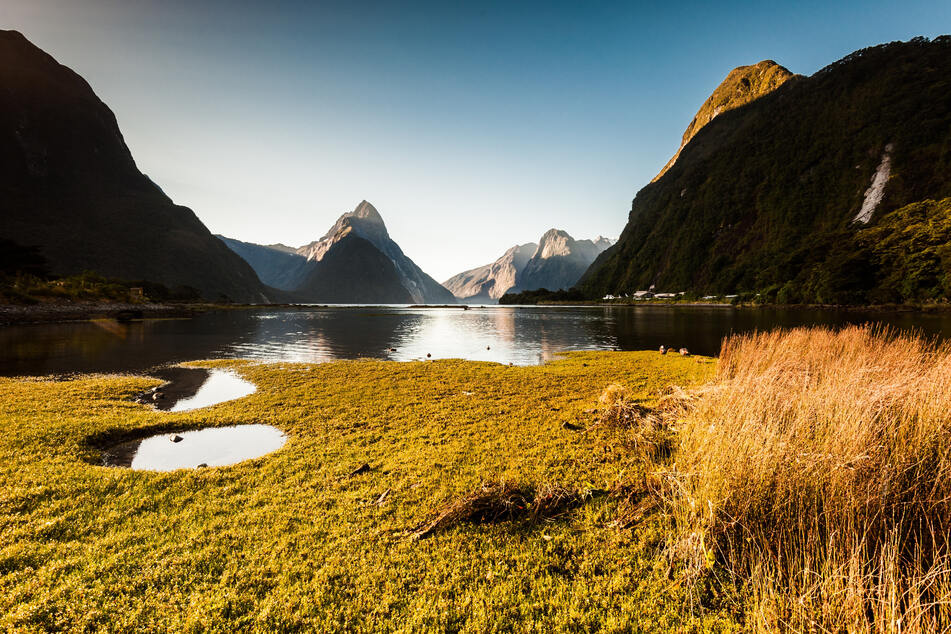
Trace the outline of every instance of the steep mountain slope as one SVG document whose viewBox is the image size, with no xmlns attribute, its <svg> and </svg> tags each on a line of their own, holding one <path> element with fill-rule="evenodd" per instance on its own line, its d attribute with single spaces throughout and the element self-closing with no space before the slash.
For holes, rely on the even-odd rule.
<svg viewBox="0 0 951 634">
<path fill-rule="evenodd" d="M 382 218 L 379 213 L 371 204 L 364 200 L 351 212 L 343 214 L 329 231 L 319 240 L 299 248 L 296 252 L 313 262 L 323 262 L 332 252 L 335 246 L 345 238 L 356 236 L 368 242 L 390 261 L 394 268 L 400 284 L 414 303 L 454 303 L 455 299 L 451 293 L 423 271 L 409 258 L 405 255 L 397 244 L 390 238 Z M 353 257 L 355 253 L 365 252 L 365 246 L 348 253 L 348 257 Z M 375 264 L 365 271 L 377 270 Z M 373 280 L 373 284 L 383 283 L 379 280 Z M 375 302 L 384 300 L 376 298 Z M 387 290 L 388 297 L 392 294 Z M 330 270 L 324 267 L 320 270 Z M 354 277 L 356 281 L 362 278 Z"/>
<path fill-rule="evenodd" d="M 495 303 L 503 294 L 516 285 L 517 276 L 524 268 L 538 247 L 535 242 L 511 247 L 502 256 L 492 263 L 460 273 L 443 282 L 443 286 L 450 290 L 456 298 L 472 302 Z"/>
<path fill-rule="evenodd" d="M 891 276 L 887 258 L 878 257 L 863 234 L 891 217 L 893 231 L 904 231 L 913 214 L 896 218 L 890 213 L 918 201 L 951 197 L 951 36 L 942 36 L 930 42 L 923 38 L 858 51 L 806 78 L 794 77 L 763 97 L 714 118 L 684 147 L 678 159 L 661 178 L 643 188 L 634 199 L 627 225 L 617 245 L 601 254 L 578 285 L 588 297 L 646 288 L 653 284 L 662 289 L 706 293 L 754 292 L 785 302 L 847 302 L 884 301 L 881 284 Z M 910 301 L 917 294 L 893 287 L 887 301 Z M 937 269 L 930 274 L 938 280 L 951 272 Z"/>
<path fill-rule="evenodd" d="M 219 235 L 215 236 L 221 240 L 232 250 L 249 264 L 264 284 L 282 290 L 291 291 L 301 286 L 314 270 L 316 264 L 289 247 L 282 249 L 278 246 L 264 246 L 232 239 Z"/>
<path fill-rule="evenodd" d="M 702 105 L 684 132 L 681 143 L 677 151 L 652 182 L 657 180 L 675 163 L 683 149 L 701 129 L 721 113 L 738 108 L 773 91 L 794 75 L 790 71 L 771 60 L 764 60 L 755 65 L 743 66 L 733 69 Z"/>
<path fill-rule="evenodd" d="M 535 252 L 518 275 L 514 291 L 523 291 L 543 288 L 554 290 L 570 288 L 576 283 L 599 254 L 611 245 L 611 241 L 600 236 L 597 240 L 575 240 L 566 232 L 552 228 L 542 236 Z"/>
<path fill-rule="evenodd" d="M 114 116 L 79 75 L 54 60 L 15 31 L 0 31 L 0 196 L 4 202 L 0 220 L 0 237 L 25 246 L 38 246 L 54 274 L 73 274 L 88 270 L 128 280 L 146 280 L 172 287 L 193 287 L 212 300 L 266 301 L 265 289 L 249 265 L 216 239 L 190 209 L 176 205 L 152 182 L 139 171 L 123 139 Z"/>
</svg>

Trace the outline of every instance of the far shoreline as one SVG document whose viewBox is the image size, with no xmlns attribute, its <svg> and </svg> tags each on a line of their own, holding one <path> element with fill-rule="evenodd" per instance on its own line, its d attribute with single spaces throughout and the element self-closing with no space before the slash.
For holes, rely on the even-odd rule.
<svg viewBox="0 0 951 634">
<path fill-rule="evenodd" d="M 8 326 L 59 323 L 86 322 L 101 319 L 113 319 L 122 323 L 149 319 L 188 319 L 207 312 L 245 310 L 298 310 L 391 307 L 409 309 L 454 309 L 467 310 L 473 308 L 632 308 L 640 307 L 659 308 L 760 310 L 777 309 L 800 311 L 813 310 L 847 312 L 892 313 L 919 313 L 923 314 L 951 312 L 951 304 L 942 303 L 913 305 L 905 304 L 842 305 L 828 304 L 768 304 L 682 301 L 678 302 L 644 300 L 636 302 L 575 301 L 571 302 L 539 302 L 535 304 L 467 304 L 463 302 L 456 304 L 297 304 L 285 303 L 263 304 L 243 304 L 200 302 L 192 303 L 143 303 L 97 302 L 17 304 L 0 304 L 0 327 Z"/>
</svg>

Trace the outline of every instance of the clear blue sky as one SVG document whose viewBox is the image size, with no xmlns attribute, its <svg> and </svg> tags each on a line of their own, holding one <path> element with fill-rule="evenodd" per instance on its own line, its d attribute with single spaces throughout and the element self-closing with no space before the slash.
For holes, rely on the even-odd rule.
<svg viewBox="0 0 951 634">
<path fill-rule="evenodd" d="M 635 191 L 648 182 L 677 148 L 682 132 L 703 100 L 733 67 L 770 58 L 801 74 L 809 74 L 856 49 L 888 41 L 951 33 L 951 2 L 943 1 L 558 3 L 249 2 L 217 0 L 1 0 L 0 27 L 16 29 L 85 77 L 115 113 L 137 163 L 177 202 L 191 207 L 212 231 L 248 241 L 300 245 L 320 237 L 339 215 L 366 198 L 380 210 L 393 236 L 409 256 L 440 281 L 457 272 L 491 261 L 512 244 L 536 240 L 549 227 L 563 228 L 577 238 L 620 234 Z"/>
</svg>

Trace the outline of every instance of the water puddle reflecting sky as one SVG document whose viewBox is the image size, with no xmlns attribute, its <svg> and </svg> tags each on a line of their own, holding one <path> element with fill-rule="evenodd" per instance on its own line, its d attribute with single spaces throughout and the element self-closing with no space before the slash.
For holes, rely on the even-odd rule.
<svg viewBox="0 0 951 634">
<path fill-rule="evenodd" d="M 194 395 L 179 400 L 166 410 L 170 412 L 181 412 L 201 408 L 244 397 L 256 391 L 256 386 L 232 372 L 219 370 L 211 370 L 208 376 Z"/>
<path fill-rule="evenodd" d="M 169 434 L 165 433 L 121 444 L 106 451 L 104 462 L 106 466 L 126 467 L 136 470 L 169 471 L 180 469 L 225 466 L 262 456 L 281 448 L 287 442 L 287 436 L 277 428 L 260 424 L 251 424 L 203 429 Z"/>
</svg>

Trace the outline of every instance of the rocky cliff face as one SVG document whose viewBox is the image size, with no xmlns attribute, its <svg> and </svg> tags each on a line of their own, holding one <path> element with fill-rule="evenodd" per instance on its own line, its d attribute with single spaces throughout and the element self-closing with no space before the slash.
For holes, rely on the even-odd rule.
<svg viewBox="0 0 951 634">
<path fill-rule="evenodd" d="M 902 246 L 932 244 L 945 205 L 930 203 L 951 197 L 951 36 L 929 39 L 920 38 L 860 50 L 808 77 L 795 77 L 762 97 L 713 118 L 692 137 L 663 176 L 637 193 L 619 243 L 599 256 L 578 286 L 589 297 L 629 292 L 655 285 L 658 289 L 706 294 L 749 293 L 784 303 L 847 303 L 907 301 L 947 297 L 950 277 L 941 254 L 904 252 L 897 247 L 886 253 L 870 236 L 883 236 L 877 229 L 886 221 L 890 231 L 921 239 L 901 241 Z M 906 268 L 912 254 L 919 260 L 915 285 L 894 285 L 896 261 Z M 933 230 L 925 231 L 922 213 L 934 219 Z"/>
<path fill-rule="evenodd" d="M 680 146 L 677 151 L 652 182 L 660 178 L 678 159 L 682 150 L 698 132 L 718 115 L 746 104 L 771 92 L 795 75 L 772 60 L 765 60 L 753 65 L 740 67 L 733 69 L 703 104 L 684 132 Z"/>
<path fill-rule="evenodd" d="M 565 231 L 551 229 L 542 236 L 536 250 L 519 275 L 514 291 L 524 291 L 545 288 L 549 290 L 567 289 L 574 285 L 600 253 L 611 244 L 610 240 L 600 237 L 595 241 L 589 240 L 575 240 Z"/>
<path fill-rule="evenodd" d="M 458 299 L 477 303 L 494 303 L 510 289 L 516 285 L 517 276 L 523 269 L 538 247 L 535 242 L 511 247 L 498 259 L 492 263 L 457 274 L 442 284 Z"/>
<path fill-rule="evenodd" d="M 543 288 L 554 290 L 571 287 L 600 253 L 613 244 L 611 240 L 600 236 L 595 240 L 575 240 L 564 231 L 552 229 L 543 235 L 539 242 L 513 246 L 495 262 L 453 276 L 443 284 L 459 299 L 471 302 L 494 303 L 506 293 Z"/>
<path fill-rule="evenodd" d="M 193 287 L 210 300 L 267 301 L 266 290 L 249 265 L 213 236 L 190 209 L 176 205 L 148 178 L 139 171 L 125 143 L 114 116 L 81 77 L 52 58 L 15 31 L 0 31 L 0 194 L 4 203 L 0 220 L 0 237 L 25 246 L 38 246 L 55 274 L 75 274 L 89 269 L 106 276 L 162 283 L 170 288 Z"/>
</svg>

